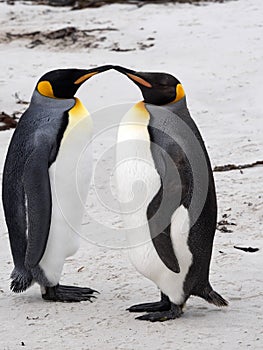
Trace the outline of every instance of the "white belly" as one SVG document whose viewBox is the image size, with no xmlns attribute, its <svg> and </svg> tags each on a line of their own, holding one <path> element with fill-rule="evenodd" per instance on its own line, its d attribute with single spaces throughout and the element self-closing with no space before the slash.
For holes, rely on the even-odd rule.
<svg viewBox="0 0 263 350">
<path fill-rule="evenodd" d="M 180 304 L 184 301 L 184 295 L 183 286 L 186 275 L 192 262 L 192 257 L 187 244 L 188 235 L 190 229 L 188 211 L 182 206 L 178 208 L 172 216 L 171 233 L 171 237 L 175 254 L 178 260 L 181 271 L 177 274 L 168 269 L 159 257 L 153 245 L 151 238 L 146 214 L 148 206 L 160 188 L 161 183 L 159 175 L 155 168 L 150 147 L 149 135 L 147 129 L 149 118 L 134 118 L 134 112 L 139 112 L 133 108 L 123 119 L 118 132 L 116 177 L 118 190 L 118 194 L 122 216 L 127 232 L 127 236 L 129 247 L 129 254 L 131 261 L 137 270 L 146 277 L 155 282 L 162 292 L 169 296 L 170 300 L 175 303 Z"/>
<path fill-rule="evenodd" d="M 75 253 L 79 246 L 82 219 L 84 212 L 86 198 L 88 191 L 92 168 L 92 157 L 90 144 L 92 123 L 89 116 L 80 120 L 78 124 L 75 124 L 73 129 L 63 138 L 56 161 L 52 165 L 49 170 L 52 198 L 52 210 L 51 223 L 47 245 L 45 252 L 39 264 L 49 281 L 55 285 L 59 282 L 65 259 Z"/>
<path fill-rule="evenodd" d="M 172 302 L 181 305 L 184 301 L 184 291 L 183 289 L 185 278 L 192 263 L 192 256 L 187 243 L 190 228 L 189 221 L 188 210 L 181 205 L 175 212 L 172 217 L 171 233 L 171 237 L 174 250 L 176 256 L 180 267 L 180 273 L 175 273 L 170 270 L 166 266 L 161 260 L 156 251 L 150 238 L 150 232 L 148 226 L 146 229 L 144 235 L 148 237 L 148 242 L 137 247 L 131 247 L 129 251 L 130 259 L 137 270 L 156 284 L 162 292 L 168 296 Z"/>
</svg>

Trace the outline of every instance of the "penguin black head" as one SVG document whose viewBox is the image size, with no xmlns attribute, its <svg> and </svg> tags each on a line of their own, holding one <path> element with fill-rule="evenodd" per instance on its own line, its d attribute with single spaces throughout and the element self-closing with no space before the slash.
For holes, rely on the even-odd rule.
<svg viewBox="0 0 263 350">
<path fill-rule="evenodd" d="M 38 82 L 36 88 L 39 93 L 47 97 L 65 99 L 73 98 L 78 89 L 83 83 L 94 75 L 105 71 L 112 68 L 111 64 L 87 70 L 81 69 L 61 69 L 55 70 L 48 72 L 41 77 Z"/>
<path fill-rule="evenodd" d="M 180 82 L 173 76 L 167 73 L 163 73 L 139 72 L 135 71 L 119 66 L 113 66 L 112 68 L 124 74 L 136 84 L 140 89 L 142 93 L 144 98 L 144 102 L 151 104 L 158 105 L 163 105 L 181 100 L 185 95 L 184 90 Z"/>
</svg>

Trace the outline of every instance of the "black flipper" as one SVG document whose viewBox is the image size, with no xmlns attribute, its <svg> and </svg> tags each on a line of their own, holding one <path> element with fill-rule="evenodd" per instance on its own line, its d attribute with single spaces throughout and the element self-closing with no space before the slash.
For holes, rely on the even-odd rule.
<svg viewBox="0 0 263 350">
<path fill-rule="evenodd" d="M 25 192 L 28 217 L 28 239 L 25 260 L 25 266 L 29 269 L 37 266 L 43 256 L 46 246 L 48 238 L 51 219 L 52 205 L 51 192 L 48 168 L 49 164 L 50 147 L 45 137 L 39 137 L 37 144 L 27 161 L 24 168 L 23 181 Z"/>
<path fill-rule="evenodd" d="M 180 273 L 180 266 L 174 252 L 170 231 L 171 227 L 172 216 L 176 209 L 185 201 L 188 194 L 189 184 L 189 177 L 185 177 L 185 171 L 189 169 L 189 164 L 183 151 L 179 145 L 169 136 L 161 130 L 149 125 L 148 129 L 151 141 L 151 150 L 156 168 L 161 178 L 161 188 L 147 208 L 147 214 L 152 240 L 156 250 L 163 263 L 171 270 L 176 273 Z"/>
<path fill-rule="evenodd" d="M 171 224 L 166 227 L 162 227 L 162 223 L 166 221 L 167 226 L 167 221 L 171 221 L 171 217 L 167 220 L 165 220 L 165 217 L 161 211 L 161 205 L 162 199 L 163 187 L 162 184 L 159 191 L 147 208 L 147 217 L 151 236 L 153 244 L 159 256 L 165 265 L 171 270 L 176 273 L 180 273 L 180 267 L 177 259 L 175 255 L 172 243 L 170 234 L 170 230 Z"/>
<path fill-rule="evenodd" d="M 26 234 L 27 230 L 26 209 L 24 188 L 21 180 L 23 172 L 20 162 L 23 155 L 18 153 L 19 149 L 15 142 L 11 142 L 5 163 L 3 175 L 2 196 L 4 212 L 9 234 L 10 245 L 15 266 L 11 274 L 12 281 L 10 287 L 13 292 L 18 293 L 25 291 L 32 283 L 33 278 L 31 272 L 27 270 L 24 264 L 27 246 L 27 238 Z M 12 139 L 16 139 L 17 128 Z M 13 143 L 15 147 L 11 147 Z"/>
<path fill-rule="evenodd" d="M 2 196 L 6 221 L 8 227 L 10 244 L 15 266 L 11 274 L 12 281 L 10 287 L 13 292 L 18 293 L 25 291 L 31 284 L 33 279 L 32 274 L 24 267 L 24 261 L 27 245 L 26 229 L 27 227 L 26 218 L 25 195 L 22 183 L 13 180 L 13 175 L 6 167 L 3 176 L 3 194 Z"/>
<path fill-rule="evenodd" d="M 47 237 L 47 229 L 49 218 L 45 220 L 43 212 L 41 214 L 39 223 L 37 224 L 37 213 L 42 209 L 47 212 L 48 203 L 50 196 L 49 181 L 48 176 L 44 185 L 40 186 L 40 182 L 48 168 L 55 160 L 64 131 L 68 123 L 68 112 L 75 104 L 75 99 L 54 99 L 43 96 L 35 90 L 29 107 L 20 119 L 9 146 L 5 162 L 3 176 L 3 204 L 5 216 L 9 234 L 11 249 L 15 267 L 11 275 L 11 289 L 15 292 L 21 292 L 27 289 L 31 284 L 33 279 L 30 267 L 35 265 L 42 257 Z M 28 204 L 34 209 L 31 216 L 27 218 Z M 32 164 L 38 177 L 38 179 L 29 171 Z M 40 247 L 36 238 L 32 237 L 33 230 L 40 238 Z M 45 163 L 44 168 L 38 170 L 43 159 Z M 32 249 L 37 248 L 36 256 L 32 256 Z M 42 187 L 40 190 L 44 195 L 43 199 L 40 195 L 38 186 Z M 28 223 L 31 222 L 31 226 L 28 232 Z M 41 198 L 41 201 L 37 204 L 37 198 Z M 30 237 L 30 242 L 28 242 L 27 232 Z M 31 189 L 30 176 L 32 181 L 32 188 Z M 45 230 L 44 236 L 40 233 Z M 35 151 L 39 150 L 39 155 Z M 38 226 L 39 230 L 37 230 L 36 223 Z M 41 228 L 41 226 L 44 220 L 44 224 Z M 40 202 L 44 199 L 44 203 Z"/>
</svg>

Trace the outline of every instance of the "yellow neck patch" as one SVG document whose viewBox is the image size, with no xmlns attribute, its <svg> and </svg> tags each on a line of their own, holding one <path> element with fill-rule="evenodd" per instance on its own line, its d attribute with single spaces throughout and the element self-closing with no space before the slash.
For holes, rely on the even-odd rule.
<svg viewBox="0 0 263 350">
<path fill-rule="evenodd" d="M 133 106 L 126 114 L 122 119 L 119 127 L 118 136 L 118 142 L 130 140 L 145 140 L 149 141 L 149 134 L 147 130 L 147 127 L 149 123 L 150 116 L 147 110 L 146 110 L 144 102 L 142 101 Z"/>
<path fill-rule="evenodd" d="M 85 118 L 89 117 L 89 113 L 85 107 L 79 99 L 75 97 L 75 100 L 76 102 L 74 106 L 69 112 L 69 122 L 67 127 L 64 133 L 62 141 L 63 142 L 67 136 L 78 123 Z"/>
<path fill-rule="evenodd" d="M 79 120 L 81 119 L 88 114 L 89 114 L 86 108 L 82 103 L 79 98 L 74 97 L 76 102 L 74 106 L 69 112 L 70 118 Z"/>
<path fill-rule="evenodd" d="M 42 81 L 38 83 L 37 88 L 38 92 L 43 95 L 47 97 L 55 98 L 53 91 L 53 90 L 52 86 L 49 81 Z"/>
<path fill-rule="evenodd" d="M 176 96 L 175 100 L 170 103 L 175 103 L 182 99 L 184 96 L 185 98 L 185 93 L 182 85 L 181 84 L 177 84 L 176 91 Z"/>
</svg>

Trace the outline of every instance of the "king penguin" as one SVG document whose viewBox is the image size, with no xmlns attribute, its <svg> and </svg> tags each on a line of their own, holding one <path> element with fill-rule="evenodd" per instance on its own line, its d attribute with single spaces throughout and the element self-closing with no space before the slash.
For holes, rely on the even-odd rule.
<svg viewBox="0 0 263 350">
<path fill-rule="evenodd" d="M 3 204 L 14 264 L 14 268 L 11 275 L 11 290 L 16 293 L 23 292 L 36 281 L 40 286 L 43 299 L 52 301 L 75 302 L 86 300 L 91 301 L 96 291 L 92 289 L 61 285 L 59 283 L 65 259 L 75 253 L 79 246 L 79 235 L 86 197 L 88 190 L 88 175 L 91 171 L 91 152 L 87 145 L 91 136 L 92 122 L 88 112 L 79 99 L 74 96 L 80 86 L 92 76 L 107 70 L 109 66 L 102 66 L 90 70 L 78 69 L 61 69 L 48 72 L 40 78 L 33 93 L 29 107 L 21 117 L 10 143 L 5 162 L 3 176 Z"/>
<path fill-rule="evenodd" d="M 209 279 L 209 272 L 213 241 L 216 228 L 217 205 L 214 181 L 208 154 L 200 133 L 187 108 L 185 92 L 182 85 L 174 76 L 164 73 L 155 73 L 139 72 L 115 65 L 114 69 L 125 75 L 139 87 L 142 93 L 144 100 L 136 104 L 123 118 L 118 130 L 116 158 L 116 176 L 119 200 L 128 237 L 130 259 L 137 270 L 156 284 L 161 293 L 161 301 L 131 306 L 128 310 L 132 312 L 147 312 L 136 318 L 153 322 L 174 319 L 182 316 L 184 304 L 191 295 L 198 296 L 219 307 L 228 305 L 227 301 L 212 289 Z M 129 211 L 127 203 L 133 203 Z"/>
</svg>

